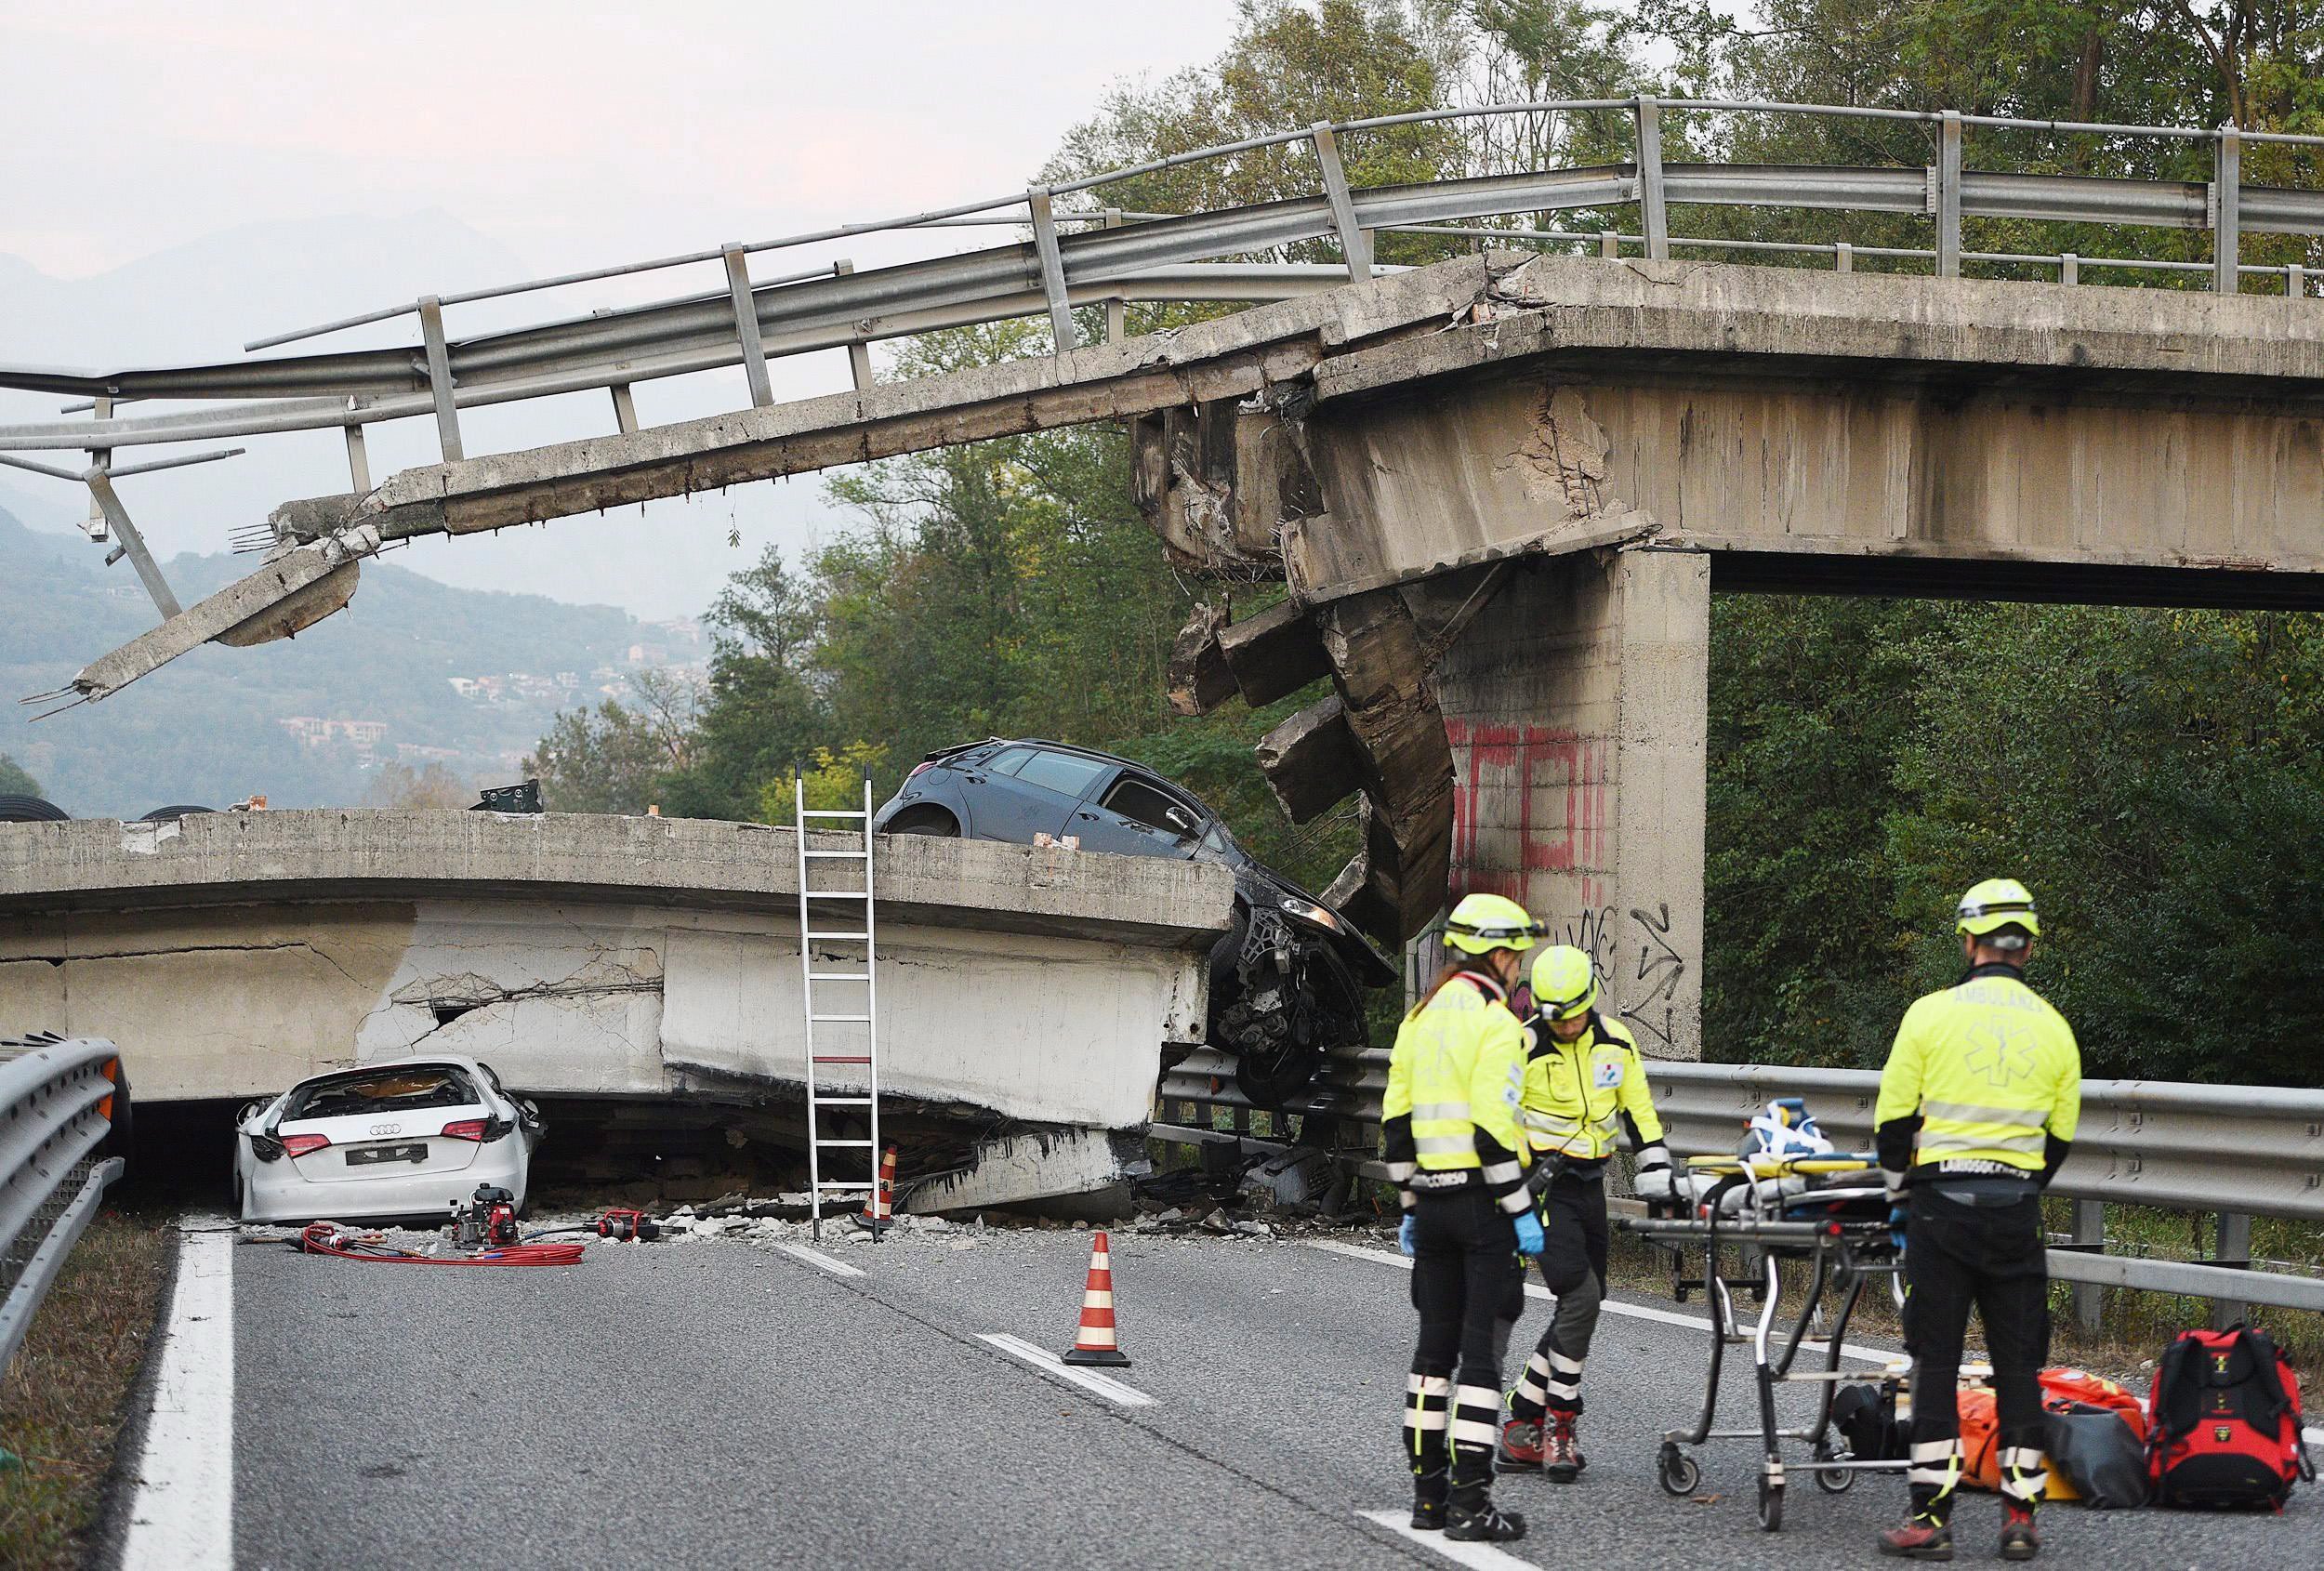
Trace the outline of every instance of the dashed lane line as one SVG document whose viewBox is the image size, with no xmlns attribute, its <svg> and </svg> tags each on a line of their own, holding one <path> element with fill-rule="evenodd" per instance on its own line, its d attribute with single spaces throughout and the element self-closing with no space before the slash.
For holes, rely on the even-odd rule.
<svg viewBox="0 0 2324 1571">
<path fill-rule="evenodd" d="M 978 1340 L 1026 1362 L 1048 1374 L 1077 1385 L 1123 1406 L 1154 1406 L 1156 1398 L 1093 1369 L 1066 1365 L 1060 1358 L 1012 1335 L 1002 1333 L 979 1333 Z"/>
<path fill-rule="evenodd" d="M 1422 1531 L 1411 1527 L 1407 1512 L 1367 1511 L 1355 1513 L 1361 1518 L 1453 1562 L 1481 1571 L 1540 1571 L 1538 1564 L 1485 1543 L 1446 1540 L 1442 1531 Z"/>
<path fill-rule="evenodd" d="M 1701 1333 L 1708 1333 L 1710 1325 L 1707 1319 L 1654 1307 L 1626 1303 L 1608 1298 L 1602 1302 L 1603 1312 L 1684 1327 Z M 1398 1253 L 1326 1239 L 1311 1239 L 1302 1241 L 1310 1248 L 1410 1271 L 1413 1262 Z M 1840 1350 L 1844 1356 L 1866 1362 L 1885 1365 L 1896 1361 L 1898 1354 L 1844 1342 Z M 1528 1281 L 1524 1290 L 1527 1296 L 1554 1303 L 1555 1296 L 1539 1284 Z"/>
<path fill-rule="evenodd" d="M 839 1277 L 861 1277 L 866 1274 L 859 1268 L 806 1246 L 786 1242 L 775 1242 L 772 1248 Z"/>
<path fill-rule="evenodd" d="M 233 1564 L 234 1353 L 232 1262 L 236 1238 L 231 1230 L 184 1231 L 154 1392 L 138 1469 L 121 1564 L 122 1571 L 231 1571 Z"/>
</svg>

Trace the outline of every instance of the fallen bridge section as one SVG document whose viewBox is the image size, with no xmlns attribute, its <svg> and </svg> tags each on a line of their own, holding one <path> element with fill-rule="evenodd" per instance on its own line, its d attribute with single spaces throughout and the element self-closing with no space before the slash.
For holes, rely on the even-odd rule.
<svg viewBox="0 0 2324 1571">
<path fill-rule="evenodd" d="M 109 1036 L 134 1057 L 140 1101 L 226 1099 L 263 1094 L 325 1069 L 438 1049 L 490 1062 L 511 1087 L 542 1095 L 795 1102 L 805 1068 L 793 832 L 752 825 L 643 818 L 401 811 L 218 813 L 157 825 L 97 821 L 0 826 L 0 1019 L 14 1027 Z M 911 836 L 880 840 L 878 880 L 882 1092 L 989 1142 L 1009 1175 L 972 1188 L 981 1204 L 1023 1197 L 1055 1177 L 1010 1138 L 1035 1133 L 1084 1189 L 1114 1177 L 1151 1115 L 1160 1056 L 1203 1038 L 1207 953 L 1229 922 L 1232 878 L 1209 865 Z M 860 961 L 861 948 L 818 942 L 819 970 Z M 834 904 L 819 931 L 860 925 L 863 906 Z"/>
</svg>

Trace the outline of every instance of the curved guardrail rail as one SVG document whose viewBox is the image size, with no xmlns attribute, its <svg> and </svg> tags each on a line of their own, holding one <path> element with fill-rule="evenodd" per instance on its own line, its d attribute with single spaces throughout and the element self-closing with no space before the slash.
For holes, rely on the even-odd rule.
<svg viewBox="0 0 2324 1571">
<path fill-rule="evenodd" d="M 0 1053 L 14 1053 L 0 1069 L 0 1370 L 12 1359 L 65 1258 L 92 1219 L 104 1191 L 125 1169 L 121 1156 L 99 1157 L 99 1148 L 117 1126 L 126 1128 L 129 1089 L 117 1048 L 106 1039 L 44 1036 L 0 1043 Z"/>
<path fill-rule="evenodd" d="M 1636 98 L 1496 105 L 1316 125 L 938 210 L 416 300 L 254 341 L 252 350 L 412 315 L 419 318 L 421 347 L 317 353 L 218 364 L 82 372 L 0 366 L 0 387 L 86 396 L 100 418 L 0 425 L 0 451 L 87 450 L 101 471 L 112 448 L 334 428 L 348 431 L 354 490 L 370 489 L 360 433 L 375 421 L 433 416 L 446 459 L 462 456 L 461 409 L 594 389 L 611 389 L 620 429 L 635 429 L 634 383 L 742 364 L 756 405 L 773 402 L 764 366 L 770 358 L 847 346 L 859 387 L 870 379 L 865 344 L 942 328 L 1047 313 L 1061 349 L 1074 345 L 1076 306 L 1107 305 L 1113 332 L 1123 302 L 1191 299 L 1261 301 L 1370 275 L 1375 232 L 1409 231 L 1515 243 L 1593 243 L 1611 256 L 1631 245 L 1656 258 L 1678 249 L 1829 256 L 1843 270 L 1858 257 L 1927 259 L 1939 275 L 1958 275 L 1964 261 L 2053 265 L 2067 283 L 2090 267 L 2210 273 L 2214 289 L 2234 292 L 2247 273 L 2268 273 L 2304 296 L 2304 269 L 2242 264 L 2240 237 L 2259 233 L 2324 234 L 2324 192 L 2241 183 L 2245 143 L 2324 146 L 2324 138 L 2218 128 L 2121 125 L 1845 107 Z M 1464 178 L 1421 185 L 1351 188 L 1339 139 L 1404 125 L 1611 111 L 1631 117 L 1636 156 L 1620 164 Z M 1661 157 L 1663 118 L 1672 113 L 1777 115 L 1912 122 L 1931 128 L 1937 159 L 1924 168 L 1669 164 Z M 1317 164 L 1316 193 L 1250 206 L 1177 216 L 1059 208 L 1140 175 L 1305 142 Z M 2212 179 L 2164 180 L 1979 171 L 1963 165 L 1966 133 L 1984 129 L 2174 140 L 2210 146 Z M 725 289 L 456 339 L 443 329 L 444 308 L 709 262 L 724 264 Z M 1672 204 L 1924 215 L 1933 224 L 1927 249 L 1672 236 L 1669 222 Z M 1961 220 L 1977 216 L 2213 231 L 2210 262 L 1963 251 Z M 854 272 L 848 263 L 754 282 L 750 257 L 854 236 L 964 225 L 1030 226 L 1031 241 Z M 1637 210 L 1637 233 L 1480 228 L 1477 220 L 1618 206 Z M 1316 240 L 1337 241 L 1341 264 L 1254 264 L 1228 261 Z M 114 418 L 117 404 L 133 400 L 244 401 L 218 409 Z M 15 458 L 16 466 L 77 481 L 84 473 Z"/>
</svg>

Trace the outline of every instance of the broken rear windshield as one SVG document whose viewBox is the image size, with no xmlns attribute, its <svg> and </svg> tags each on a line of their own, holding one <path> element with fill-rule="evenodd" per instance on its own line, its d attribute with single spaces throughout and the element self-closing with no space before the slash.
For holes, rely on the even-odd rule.
<svg viewBox="0 0 2324 1571">
<path fill-rule="evenodd" d="M 466 1105 L 480 1101 L 467 1075 L 453 1066 L 401 1066 L 337 1076 L 305 1087 L 294 1094 L 283 1116 L 283 1121 Z"/>
</svg>

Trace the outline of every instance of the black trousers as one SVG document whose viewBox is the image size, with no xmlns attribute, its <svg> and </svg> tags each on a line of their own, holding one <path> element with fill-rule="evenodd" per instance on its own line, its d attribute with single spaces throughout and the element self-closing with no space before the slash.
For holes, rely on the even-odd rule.
<svg viewBox="0 0 2324 1571">
<path fill-rule="evenodd" d="M 1956 1387 L 1969 1314 L 1974 1304 L 1979 1314 L 1994 1370 L 2000 1446 L 2042 1448 L 2045 1432 L 2038 1377 L 2048 1357 L 2050 1328 L 2045 1247 L 2038 1195 L 1998 1206 L 1970 1206 L 1947 1197 L 1929 1182 L 1920 1182 L 1914 1186 L 1905 1262 L 1908 1294 L 1904 1321 L 1906 1349 L 1912 1360 L 1913 1437 L 1916 1444 L 1957 1439 L 1961 1432 Z"/>
<path fill-rule="evenodd" d="M 1499 1412 L 1501 1366 L 1511 1331 L 1524 1310 L 1523 1270 L 1515 1251 L 1513 1221 L 1477 1186 L 1436 1195 L 1422 1191 L 1416 1204 L 1411 1299 L 1421 1322 L 1411 1372 L 1416 1382 L 1446 1381 L 1452 1492 L 1480 1498 L 1490 1480 Z M 1422 1475 L 1444 1467 L 1446 1429 L 1415 1431 L 1408 1412 L 1406 1439 Z"/>
<path fill-rule="evenodd" d="M 1578 1414 L 1584 1408 L 1580 1392 L 1581 1364 L 1588 1356 L 1604 1297 L 1610 1231 L 1602 1163 L 1559 1172 L 1549 1183 L 1538 1203 L 1546 1244 L 1538 1262 L 1542 1281 L 1556 1299 L 1555 1310 L 1512 1395 L 1511 1411 L 1521 1419 L 1538 1420 L 1545 1408 Z"/>
</svg>

